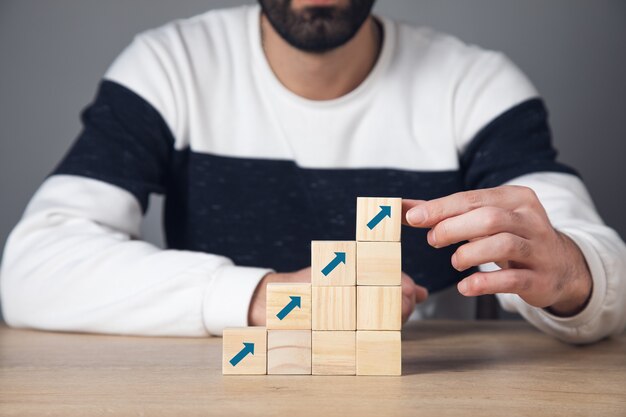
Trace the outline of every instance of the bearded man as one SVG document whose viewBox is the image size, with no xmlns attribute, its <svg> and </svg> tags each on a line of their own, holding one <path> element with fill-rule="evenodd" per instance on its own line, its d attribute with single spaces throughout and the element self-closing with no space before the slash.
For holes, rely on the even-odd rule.
<svg viewBox="0 0 626 417">
<path fill-rule="evenodd" d="M 617 234 L 602 223 L 576 171 L 556 161 L 545 106 L 532 84 L 505 55 L 465 44 L 454 37 L 372 15 L 373 0 L 260 0 L 259 5 L 210 12 L 139 34 L 106 72 L 93 103 L 82 114 L 84 128 L 72 148 L 37 192 L 7 243 L 1 273 L 3 313 L 9 325 L 54 330 L 151 335 L 218 336 L 225 327 L 264 324 L 266 283 L 310 281 L 310 240 L 350 240 L 354 234 L 356 196 L 404 197 L 403 273 L 403 318 L 472 317 L 474 296 L 495 293 L 505 309 L 517 312 L 544 332 L 571 343 L 588 343 L 622 331 L 626 321 L 626 248 Z M 166 250 L 140 240 L 140 224 L 152 192 L 165 195 L 164 224 L 167 246 Z"/>
</svg>

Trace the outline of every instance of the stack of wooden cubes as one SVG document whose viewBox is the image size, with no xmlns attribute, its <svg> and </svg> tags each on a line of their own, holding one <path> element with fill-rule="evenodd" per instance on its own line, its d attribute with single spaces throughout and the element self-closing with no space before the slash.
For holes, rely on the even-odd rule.
<svg viewBox="0 0 626 417">
<path fill-rule="evenodd" d="M 357 205 L 357 342 L 357 375 L 401 375 L 401 308 L 402 302 L 401 279 L 401 226 L 402 200 L 398 198 L 358 198 Z"/>
<path fill-rule="evenodd" d="M 401 218 L 401 198 L 363 198 L 357 198 L 356 241 L 313 241 L 311 247 L 311 284 L 268 284 L 267 289 L 267 326 L 224 330 L 223 374 L 302 374 L 325 375 L 401 375 L 401 245 L 400 240 Z"/>
</svg>

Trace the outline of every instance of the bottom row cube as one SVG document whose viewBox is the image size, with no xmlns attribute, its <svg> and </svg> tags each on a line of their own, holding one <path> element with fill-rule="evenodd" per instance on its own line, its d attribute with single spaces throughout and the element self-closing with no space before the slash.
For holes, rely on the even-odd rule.
<svg viewBox="0 0 626 417">
<path fill-rule="evenodd" d="M 401 331 L 320 331 L 300 330 L 267 330 L 263 327 L 246 327 L 248 328 L 225 329 L 223 333 L 223 375 L 280 374 L 349 375 L 401 375 Z"/>
<path fill-rule="evenodd" d="M 381 375 L 400 376 L 402 371 L 401 364 L 401 331 L 357 331 L 356 340 L 356 351 L 357 375 Z"/>
<path fill-rule="evenodd" d="M 313 331 L 312 338 L 312 371 L 313 375 L 356 375 L 356 331 Z"/>
<path fill-rule="evenodd" d="M 302 375 L 311 374 L 311 330 L 268 330 L 267 341 L 267 374 L 285 374 Z"/>
<path fill-rule="evenodd" d="M 228 375 L 243 375 L 266 374 L 267 331 L 265 327 L 247 327 L 243 328 L 232 328 L 224 329 L 223 334 L 223 349 L 222 366 L 223 374 Z"/>
</svg>

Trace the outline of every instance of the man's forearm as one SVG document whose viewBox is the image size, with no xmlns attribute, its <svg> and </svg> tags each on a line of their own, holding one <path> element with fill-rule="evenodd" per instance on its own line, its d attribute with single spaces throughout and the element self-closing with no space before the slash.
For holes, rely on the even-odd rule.
<svg viewBox="0 0 626 417">
<path fill-rule="evenodd" d="M 199 252 L 164 250 L 135 239 L 141 219 L 139 204 L 129 193 L 106 183 L 81 177 L 57 176 L 48 179 L 32 200 L 28 210 L 8 241 L 2 265 L 1 277 L 4 317 L 10 325 L 52 330 L 148 335 L 187 336 L 219 335 L 225 326 L 246 326 L 249 299 L 258 282 L 268 271 L 263 269 L 236 267 L 227 258 Z"/>
</svg>

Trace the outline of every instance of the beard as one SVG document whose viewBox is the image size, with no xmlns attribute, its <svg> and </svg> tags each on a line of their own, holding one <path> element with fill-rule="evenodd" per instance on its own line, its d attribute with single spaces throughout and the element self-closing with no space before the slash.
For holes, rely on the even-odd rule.
<svg viewBox="0 0 626 417">
<path fill-rule="evenodd" d="M 317 6 L 305 7 L 300 10 L 293 10 L 291 6 L 291 0 L 259 0 L 260 5 L 263 12 L 274 29 L 288 44 L 302 51 L 320 54 L 334 49 L 343 45 L 353 38 L 370 14 L 375 0 L 350 0 L 349 5 L 345 7 L 335 7 Z"/>
</svg>

